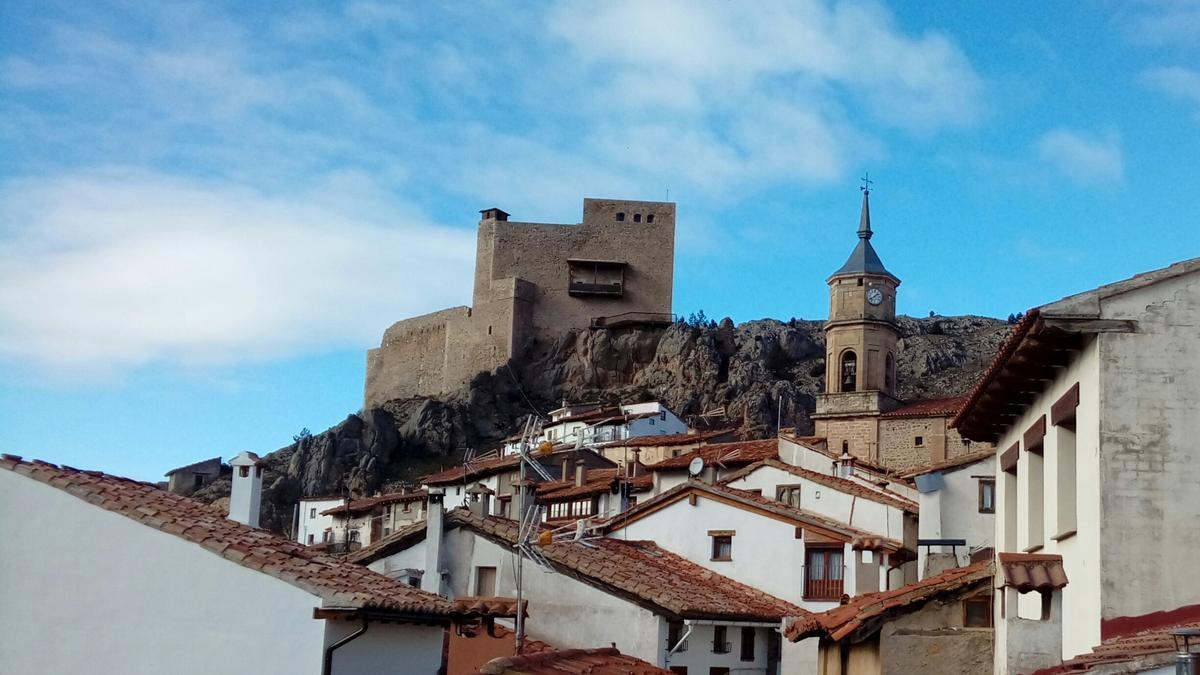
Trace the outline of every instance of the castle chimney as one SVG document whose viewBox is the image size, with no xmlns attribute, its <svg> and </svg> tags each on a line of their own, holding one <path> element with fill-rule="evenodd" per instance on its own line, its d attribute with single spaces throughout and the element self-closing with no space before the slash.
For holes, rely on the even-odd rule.
<svg viewBox="0 0 1200 675">
<path fill-rule="evenodd" d="M 444 530 L 444 517 L 443 504 L 444 490 L 430 488 L 428 495 L 426 521 L 426 531 L 424 571 L 421 578 L 421 590 L 441 595 L 441 549 Z"/>
<path fill-rule="evenodd" d="M 575 466 L 575 486 L 580 487 L 584 484 L 585 468 L 585 461 L 581 459 L 576 461 Z"/>
<path fill-rule="evenodd" d="M 508 221 L 509 214 L 498 208 L 494 207 L 486 209 L 480 211 L 482 220 L 495 220 L 501 222 Z"/>
<path fill-rule="evenodd" d="M 230 465 L 233 469 L 233 475 L 228 518 L 255 528 L 259 527 L 263 462 L 256 454 L 244 450 L 230 461 Z"/>
</svg>

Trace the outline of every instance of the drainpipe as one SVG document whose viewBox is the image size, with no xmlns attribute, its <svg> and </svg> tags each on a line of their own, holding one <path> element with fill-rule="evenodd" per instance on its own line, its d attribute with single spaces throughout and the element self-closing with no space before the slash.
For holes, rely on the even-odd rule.
<svg viewBox="0 0 1200 675">
<path fill-rule="evenodd" d="M 364 618 L 361 628 L 332 644 L 325 649 L 323 662 L 322 675 L 332 675 L 332 670 L 334 651 L 363 635 L 368 630 L 368 622 Z"/>
<path fill-rule="evenodd" d="M 676 653 L 682 646 L 693 631 L 694 625 L 692 621 L 685 621 L 686 630 L 679 640 L 667 653 L 665 659 L 665 664 L 669 665 L 672 655 Z"/>
</svg>

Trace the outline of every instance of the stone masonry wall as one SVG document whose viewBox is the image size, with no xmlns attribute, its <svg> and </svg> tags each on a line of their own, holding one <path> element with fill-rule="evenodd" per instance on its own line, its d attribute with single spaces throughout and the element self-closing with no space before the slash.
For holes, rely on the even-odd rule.
<svg viewBox="0 0 1200 675">
<path fill-rule="evenodd" d="M 364 407 L 378 406 L 391 399 L 443 395 L 463 389 L 475 374 L 500 367 L 511 358 L 531 348 L 544 355 L 553 340 L 569 329 L 588 327 L 593 318 L 636 312 L 669 315 L 672 309 L 675 205 L 671 203 L 585 199 L 582 223 L 575 225 L 512 222 L 488 217 L 479 223 L 472 308 L 459 307 L 397 322 L 386 331 L 379 348 L 368 351 Z M 619 298 L 571 296 L 569 292 L 569 259 L 625 262 L 623 294 Z"/>
</svg>

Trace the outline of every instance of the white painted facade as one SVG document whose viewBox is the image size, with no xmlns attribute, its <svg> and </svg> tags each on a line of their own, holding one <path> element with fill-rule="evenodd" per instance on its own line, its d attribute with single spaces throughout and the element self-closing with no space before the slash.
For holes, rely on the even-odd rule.
<svg viewBox="0 0 1200 675">
<path fill-rule="evenodd" d="M 614 643 L 621 652 L 661 666 L 667 666 L 668 621 L 647 608 L 569 576 L 546 570 L 526 559 L 524 596 L 529 602 L 528 635 L 562 649 Z M 495 569 L 496 594 L 511 597 L 516 595 L 515 569 L 516 557 L 511 548 L 500 545 L 465 528 L 456 528 L 444 534 L 439 557 L 444 574 L 445 594 L 452 598 L 477 594 L 480 567 Z M 689 638 L 687 650 L 670 656 L 669 665 L 689 667 L 689 672 L 707 673 L 709 667 L 728 666 L 733 673 L 767 673 L 766 634 L 777 627 L 757 627 L 756 660 L 743 662 L 738 648 L 741 624 L 730 623 L 727 630 L 734 647 L 728 654 L 712 654 L 712 625 L 697 625 Z M 383 573 L 394 570 L 424 567 L 429 554 L 426 540 L 369 564 L 370 569 Z"/>
<path fill-rule="evenodd" d="M 659 401 L 620 405 L 620 413 L 609 418 L 593 422 L 568 419 L 577 413 L 572 407 L 565 407 L 551 413 L 551 423 L 546 425 L 534 443 L 546 440 L 556 444 L 572 444 L 581 443 L 585 445 L 605 443 L 645 436 L 687 433 L 688 425 Z M 516 452 L 519 442 L 510 439 L 503 444 L 501 451 L 505 454 Z"/>
<path fill-rule="evenodd" d="M 996 444 L 999 452 L 1020 444 L 1016 475 L 997 468 L 997 550 L 1061 554 L 1069 583 L 1061 592 L 1061 644 L 1053 643 L 1061 659 L 1089 651 L 1105 637 L 1104 623 L 1200 604 L 1200 587 L 1195 578 L 1195 554 L 1200 548 L 1200 502 L 1193 497 L 1200 482 L 1200 331 L 1200 271 L 1192 260 L 1193 271 L 1146 284 L 1124 282 L 1045 306 L 1045 311 L 1137 322 L 1132 332 L 1099 332 L 1086 336 L 1086 344 L 1015 420 Z M 996 672 L 1011 672 L 1023 646 L 1023 622 L 1034 623 L 1041 615 L 1038 594 L 1019 595 L 1012 589 L 1002 589 L 996 603 Z M 1077 382 L 1080 390 L 1074 431 L 1050 424 L 1050 407 Z M 1041 455 L 1027 451 L 1021 437 L 1043 414 L 1048 417 Z M 1017 611 L 1006 624 L 1001 611 L 1004 604 Z"/>
<path fill-rule="evenodd" d="M 222 672 L 291 675 L 321 673 L 323 651 L 344 629 L 313 618 L 313 609 L 322 603 L 318 597 L 274 577 L 233 563 L 198 545 L 92 505 L 58 489 L 9 471 L 0 470 L 0 526 L 17 546 L 0 546 L 0 586 L 6 590 L 0 609 L 0 671 L 68 675 L 99 673 L 201 675 Z M 336 651 L 333 675 L 363 675 L 383 673 L 435 672 L 441 661 L 442 627 L 372 625 L 367 635 Z"/>
<path fill-rule="evenodd" d="M 969 565 L 972 551 L 996 546 L 996 499 L 995 482 L 996 460 L 994 455 L 974 463 L 932 473 L 940 476 L 940 485 L 926 492 L 919 492 L 919 539 L 963 539 L 966 543 L 964 547 L 922 546 L 918 548 L 918 572 L 922 579 L 943 569 Z M 981 502 L 981 481 L 992 484 L 992 509 L 989 513 Z M 940 560 L 931 568 L 928 560 L 931 553 Z"/>
<path fill-rule="evenodd" d="M 907 482 L 890 477 L 860 465 L 856 466 L 850 475 L 844 475 L 840 472 L 838 460 L 819 450 L 809 447 L 786 436 L 779 436 L 779 459 L 786 463 L 826 475 L 841 476 L 875 490 L 881 486 L 911 500 L 917 500 L 917 494 L 912 485 Z"/>
<path fill-rule="evenodd" d="M 791 505 L 811 513 L 823 516 L 869 533 L 903 542 L 905 537 L 905 517 L 902 509 L 830 486 L 765 464 L 750 473 L 727 483 L 732 488 L 751 491 L 759 490 L 761 495 L 774 500 L 780 487 L 799 488 L 799 502 Z"/>
<path fill-rule="evenodd" d="M 324 511 L 343 505 L 349 500 L 342 498 L 320 498 L 316 499 L 302 499 L 299 503 L 299 512 L 296 539 L 298 543 L 309 545 L 318 544 L 325 542 L 333 542 L 337 530 L 342 529 L 338 524 L 340 520 L 331 515 L 323 515 Z"/>
</svg>

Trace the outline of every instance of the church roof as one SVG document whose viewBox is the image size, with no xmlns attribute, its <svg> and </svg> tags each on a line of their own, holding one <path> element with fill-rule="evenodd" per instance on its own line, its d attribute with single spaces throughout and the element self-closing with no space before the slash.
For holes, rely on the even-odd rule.
<svg viewBox="0 0 1200 675">
<path fill-rule="evenodd" d="M 885 276 L 899 282 L 899 279 L 887 271 L 878 255 L 870 243 L 872 232 L 870 224 L 869 203 L 869 190 L 863 189 L 863 201 L 858 232 L 859 242 L 844 265 L 832 274 L 831 277 L 855 274 L 869 274 Z"/>
</svg>

